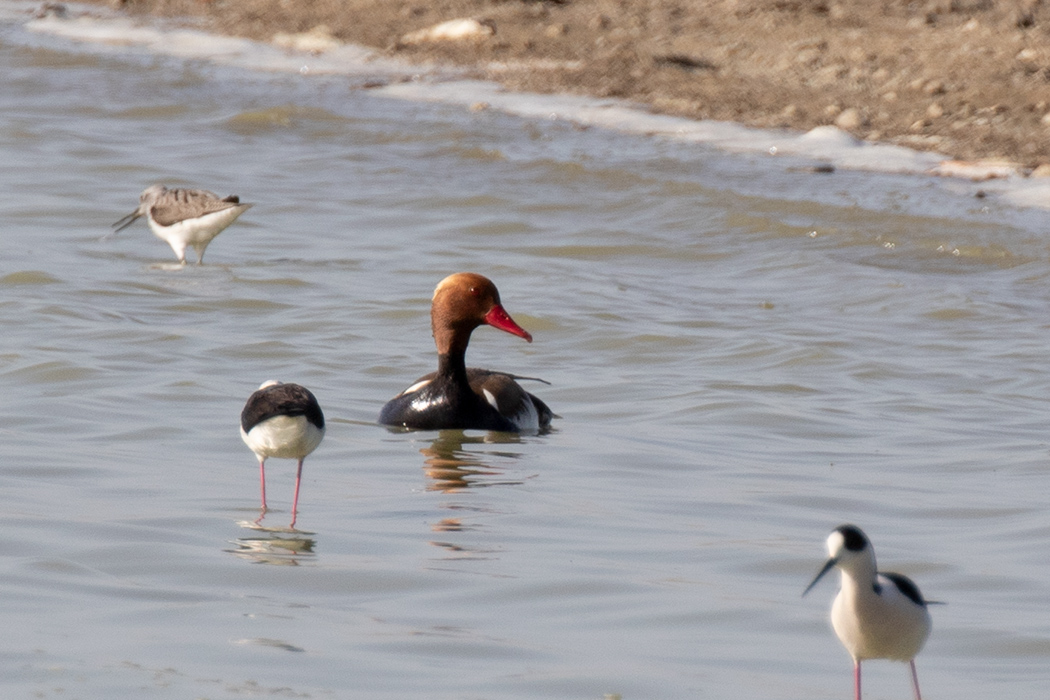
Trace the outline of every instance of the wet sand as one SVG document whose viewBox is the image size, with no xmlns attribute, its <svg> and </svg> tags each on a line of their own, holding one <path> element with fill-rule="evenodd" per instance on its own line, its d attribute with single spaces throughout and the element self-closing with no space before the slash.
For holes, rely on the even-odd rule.
<svg viewBox="0 0 1050 700">
<path fill-rule="evenodd" d="M 784 127 L 803 130 L 832 123 L 860 138 L 939 152 L 954 158 L 1006 160 L 1024 174 L 1050 172 L 1050 4 L 1035 0 L 936 0 L 907 3 L 886 0 L 713 0 L 704 3 L 675 0 L 360 0 L 207 2 L 203 0 L 109 0 L 127 13 L 195 17 L 209 30 L 271 42 L 278 35 L 307 34 L 321 50 L 330 41 L 358 43 L 413 62 L 437 62 L 464 66 L 476 77 L 496 80 L 512 89 L 619 97 L 643 103 L 657 112 L 702 119 L 728 120 L 756 127 Z M 459 17 L 477 20 L 472 36 L 443 40 L 415 37 L 411 34 Z"/>
</svg>

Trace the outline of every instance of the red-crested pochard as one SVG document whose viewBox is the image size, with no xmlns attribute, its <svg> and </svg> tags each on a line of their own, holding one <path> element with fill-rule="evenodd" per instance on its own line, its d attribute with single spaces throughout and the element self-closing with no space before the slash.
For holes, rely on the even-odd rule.
<svg viewBox="0 0 1050 700">
<path fill-rule="evenodd" d="M 532 342 L 531 335 L 517 324 L 503 308 L 496 286 L 484 276 L 474 273 L 457 273 L 447 277 L 438 284 L 434 293 L 431 312 L 433 334 L 438 353 L 438 370 L 421 378 L 386 404 L 378 417 L 381 424 L 426 430 L 449 429 L 473 429 L 510 432 L 537 432 L 548 428 L 554 415 L 545 403 L 525 390 L 515 380 L 520 378 L 506 373 L 466 367 L 465 353 L 474 328 L 487 324 Z"/>
</svg>

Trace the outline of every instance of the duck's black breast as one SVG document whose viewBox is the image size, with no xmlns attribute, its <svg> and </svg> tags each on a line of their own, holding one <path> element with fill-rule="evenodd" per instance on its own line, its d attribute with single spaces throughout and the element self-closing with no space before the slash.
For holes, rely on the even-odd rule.
<svg viewBox="0 0 1050 700">
<path fill-rule="evenodd" d="M 422 377 L 405 391 L 387 403 L 380 412 L 379 423 L 423 430 L 456 429 L 473 429 L 509 432 L 536 431 L 549 425 L 552 414 L 548 407 L 519 386 L 512 375 L 469 367 L 465 382 L 435 372 Z"/>
</svg>

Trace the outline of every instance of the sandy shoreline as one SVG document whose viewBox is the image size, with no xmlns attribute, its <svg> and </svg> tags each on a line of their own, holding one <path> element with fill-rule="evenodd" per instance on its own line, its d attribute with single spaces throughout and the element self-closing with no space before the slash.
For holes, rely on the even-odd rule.
<svg viewBox="0 0 1050 700">
<path fill-rule="evenodd" d="M 831 123 L 861 138 L 939 152 L 958 159 L 1006 160 L 1024 174 L 1050 172 L 1050 5 L 1039 0 L 899 3 L 888 0 L 711 0 L 703 3 L 674 0 L 448 0 L 424 3 L 419 0 L 335 0 L 293 3 L 280 0 L 205 2 L 198 0 L 112 0 L 107 3 L 130 14 L 196 17 L 211 31 L 271 42 L 276 35 L 309 33 L 320 41 L 354 42 L 412 62 L 439 62 L 466 67 L 474 76 L 497 81 L 511 89 L 543 93 L 560 92 L 622 98 L 648 105 L 653 111 L 698 119 L 726 120 L 760 128 L 783 127 L 804 130 Z M 480 30 L 472 38 L 439 41 L 413 40 L 410 34 L 458 17 L 479 20 Z"/>
</svg>

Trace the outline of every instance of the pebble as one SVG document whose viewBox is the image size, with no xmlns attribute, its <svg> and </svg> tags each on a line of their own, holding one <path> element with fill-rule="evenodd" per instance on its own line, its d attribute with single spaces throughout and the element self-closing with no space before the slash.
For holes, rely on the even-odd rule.
<svg viewBox="0 0 1050 700">
<path fill-rule="evenodd" d="M 1023 169 L 1020 165 L 1011 161 L 992 159 L 981 159 L 973 161 L 947 160 L 942 162 L 930 171 L 936 175 L 965 178 L 975 181 L 982 181 L 1016 176 L 1022 173 Z"/>
<path fill-rule="evenodd" d="M 850 11 L 840 3 L 834 3 L 827 10 L 829 18 L 835 20 L 840 21 L 845 20 L 850 18 Z"/>
<path fill-rule="evenodd" d="M 44 2 L 34 15 L 35 18 L 40 19 L 51 17 L 59 19 L 68 19 L 68 9 L 64 4 L 57 2 Z"/>
<path fill-rule="evenodd" d="M 545 30 L 545 35 L 549 38 L 559 38 L 568 34 L 569 32 L 569 26 L 563 23 L 556 23 L 548 26 Z"/>
<path fill-rule="evenodd" d="M 281 48 L 317 54 L 322 53 L 341 46 L 341 42 L 335 38 L 327 25 L 321 24 L 306 32 L 298 33 L 288 33 L 280 32 L 273 35 L 272 43 Z"/>
<path fill-rule="evenodd" d="M 945 85 L 942 81 L 936 80 L 932 80 L 923 85 L 923 92 L 929 95 L 935 95 L 944 94 L 947 90 Z"/>
<path fill-rule="evenodd" d="M 837 115 L 834 122 L 835 126 L 847 131 L 858 129 L 866 124 L 866 120 L 858 109 L 854 108 L 847 108 Z"/>
<path fill-rule="evenodd" d="M 420 30 L 407 33 L 401 37 L 400 43 L 409 45 L 426 43 L 450 41 L 479 40 L 495 34 L 495 26 L 490 22 L 484 22 L 471 18 L 463 18 L 446 21 Z"/>
<path fill-rule="evenodd" d="M 600 14 L 591 18 L 588 25 L 591 30 L 605 30 L 610 28 L 612 24 L 611 20 L 607 15 Z"/>
<path fill-rule="evenodd" d="M 803 172 L 817 174 L 832 174 L 836 171 L 834 165 L 827 163 L 821 163 L 813 165 L 800 167 L 790 169 L 796 172 Z"/>
<path fill-rule="evenodd" d="M 796 63 L 800 65 L 815 66 L 820 62 L 823 52 L 815 48 L 808 48 L 802 50 L 797 53 L 794 59 Z"/>
</svg>

